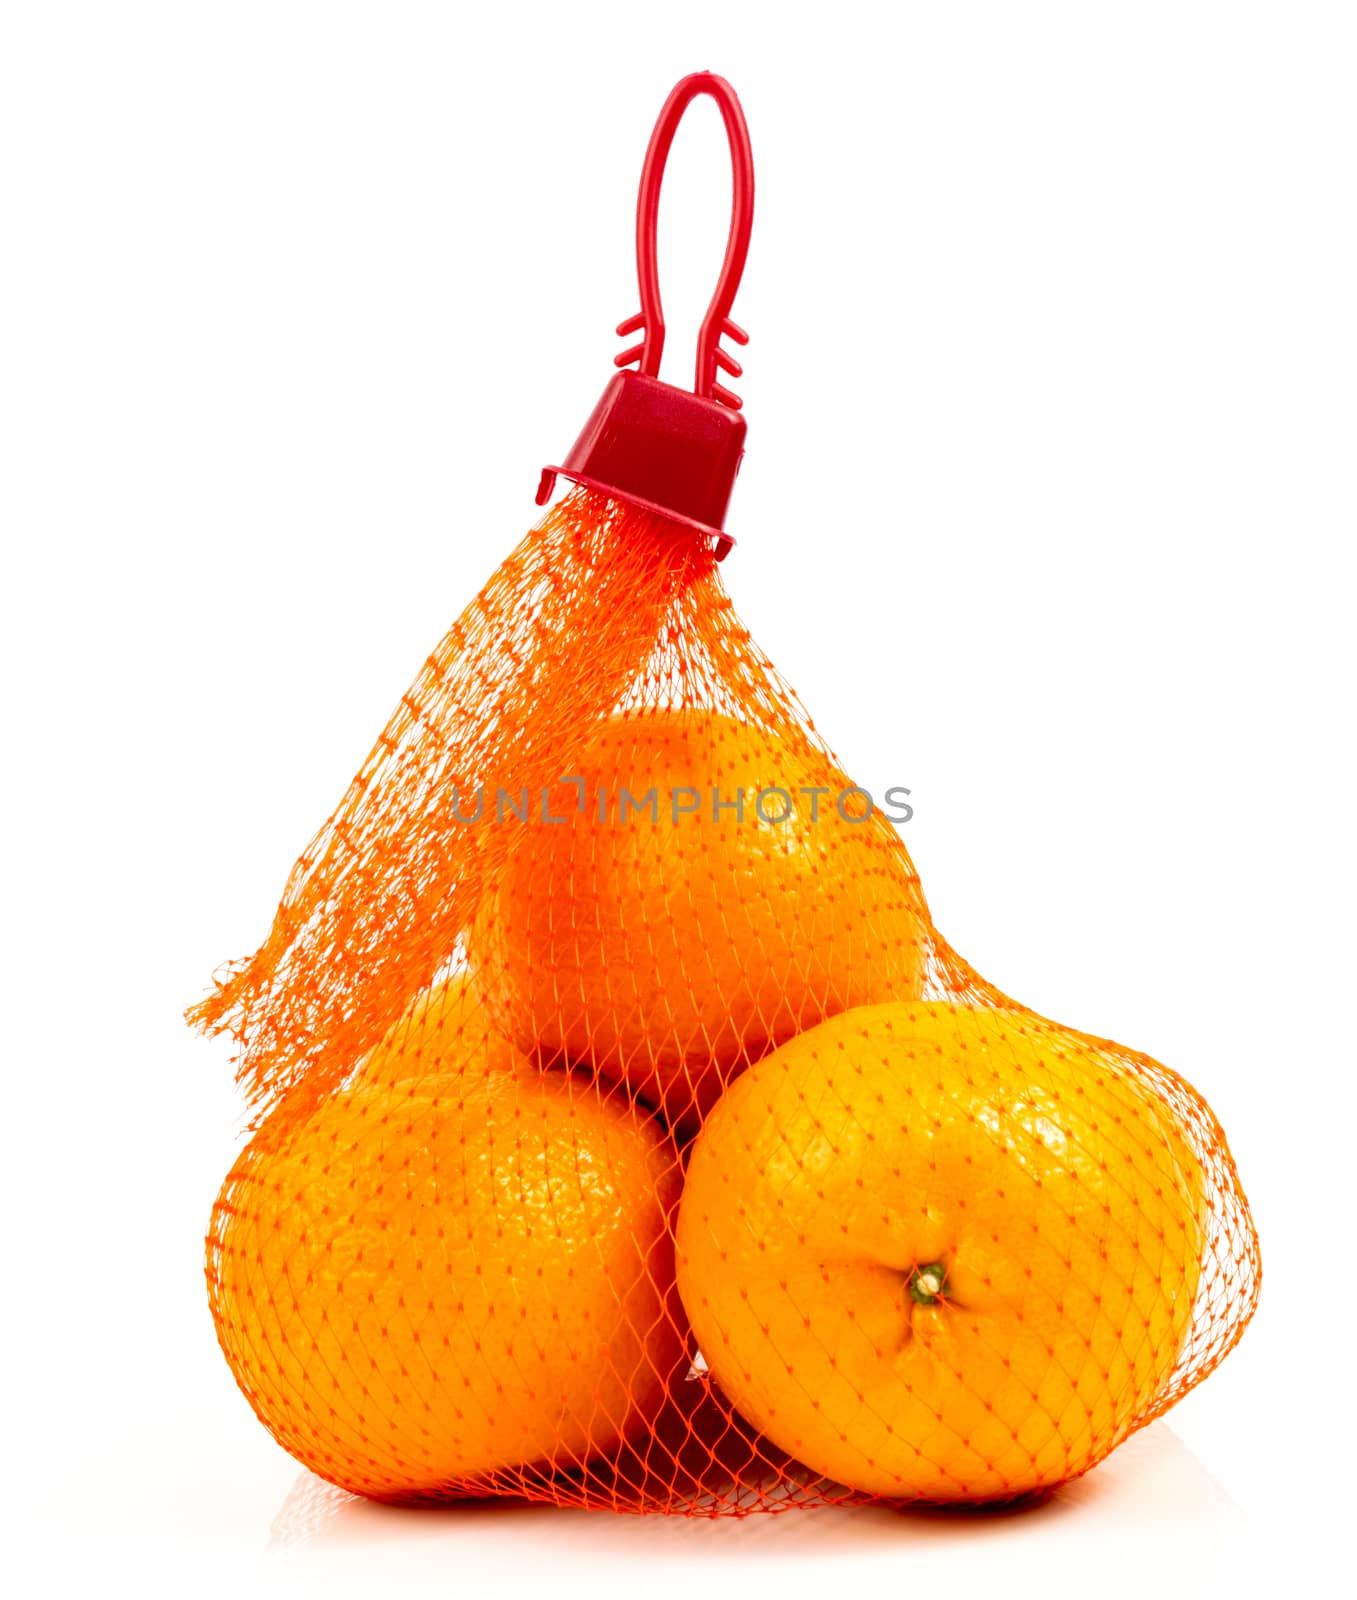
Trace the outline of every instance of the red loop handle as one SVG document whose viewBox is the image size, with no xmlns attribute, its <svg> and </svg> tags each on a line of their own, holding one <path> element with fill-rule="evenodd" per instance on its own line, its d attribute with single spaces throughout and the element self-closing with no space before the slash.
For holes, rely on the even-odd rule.
<svg viewBox="0 0 1357 1600">
<path fill-rule="evenodd" d="M 706 71 L 689 75 L 677 84 L 660 113 L 645 157 L 638 198 L 636 232 L 637 266 L 642 310 L 617 327 L 619 336 L 644 330 L 644 341 L 614 358 L 618 368 L 639 360 L 639 371 L 657 379 L 666 338 L 657 261 L 659 203 L 664 170 L 677 128 L 689 104 L 701 94 L 711 95 L 720 108 L 729 143 L 733 172 L 731 224 L 721 273 L 698 335 L 694 392 L 738 411 L 742 400 L 715 380 L 718 368 L 738 379 L 743 368 L 719 343 L 724 334 L 743 346 L 749 338 L 729 317 L 745 266 L 753 220 L 754 181 L 753 162 L 748 130 L 738 98 L 727 81 Z"/>
</svg>

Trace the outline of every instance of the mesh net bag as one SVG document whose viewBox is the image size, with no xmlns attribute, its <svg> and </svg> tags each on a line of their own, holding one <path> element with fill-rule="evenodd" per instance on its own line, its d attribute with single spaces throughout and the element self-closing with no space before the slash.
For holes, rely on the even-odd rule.
<svg viewBox="0 0 1357 1600">
<path fill-rule="evenodd" d="M 721 578 L 724 509 L 744 433 L 737 402 L 714 378 L 739 369 L 720 346 L 747 247 L 753 183 L 744 124 L 730 87 L 703 73 L 680 84 L 660 117 L 643 176 L 639 234 L 644 334 L 562 470 L 573 482 L 431 653 L 333 815 L 298 861 L 260 951 L 225 971 L 191 1020 L 233 1036 L 254 1125 L 211 1214 L 206 1275 L 218 1337 L 243 1392 L 276 1439 L 322 1478 L 377 1499 L 417 1501 L 504 1494 L 585 1507 L 719 1516 L 852 1500 L 979 1501 L 1011 1498 L 1078 1476 L 1203 1379 L 1238 1340 L 1258 1298 L 1258 1244 L 1224 1135 L 1201 1095 L 1157 1061 L 1034 1015 L 979 978 L 937 933 L 900 834 L 840 766 L 791 690 L 741 625 Z M 663 327 L 653 269 L 658 184 L 677 119 L 696 93 L 717 98 L 737 168 L 727 263 L 702 335 L 695 393 L 657 381 Z"/>
</svg>

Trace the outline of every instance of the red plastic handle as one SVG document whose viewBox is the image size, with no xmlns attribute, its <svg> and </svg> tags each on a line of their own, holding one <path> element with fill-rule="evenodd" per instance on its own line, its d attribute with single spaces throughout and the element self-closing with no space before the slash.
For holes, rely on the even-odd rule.
<svg viewBox="0 0 1357 1600">
<path fill-rule="evenodd" d="M 691 74 L 678 82 L 661 111 L 646 154 L 638 197 L 636 239 L 641 311 L 618 325 L 617 334 L 624 336 L 644 329 L 644 340 L 615 357 L 615 366 L 626 367 L 639 359 L 639 372 L 658 378 L 666 334 L 659 283 L 657 256 L 658 212 L 664 170 L 677 128 L 687 108 L 698 95 L 709 94 L 720 107 L 729 143 L 733 171 L 731 224 L 721 273 L 698 335 L 694 392 L 738 411 L 743 401 L 715 380 L 718 368 L 737 379 L 743 373 L 740 365 L 719 343 L 724 334 L 743 346 L 749 337 L 729 316 L 745 266 L 753 220 L 754 174 L 749 135 L 739 100 L 727 80 L 708 72 Z"/>
</svg>

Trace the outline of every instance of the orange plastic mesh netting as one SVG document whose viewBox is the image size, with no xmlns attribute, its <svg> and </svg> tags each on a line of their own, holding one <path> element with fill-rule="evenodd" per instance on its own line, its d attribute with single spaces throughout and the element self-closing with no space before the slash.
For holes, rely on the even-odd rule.
<svg viewBox="0 0 1357 1600">
<path fill-rule="evenodd" d="M 982 981 L 937 934 L 900 835 L 847 776 L 731 607 L 706 533 L 577 487 L 522 542 L 429 658 L 332 818 L 296 865 L 267 941 L 191 1013 L 203 1027 L 232 1033 L 256 1124 L 212 1211 L 206 1274 L 219 1338 L 242 1390 L 278 1441 L 321 1476 L 368 1496 L 415 1501 L 501 1493 L 571 1505 L 718 1515 L 874 1497 L 930 1501 L 1003 1499 L 1079 1475 L 1200 1381 L 1236 1342 L 1257 1301 L 1258 1245 L 1222 1130 L 1200 1095 L 1158 1062 L 1035 1016 Z"/>
</svg>

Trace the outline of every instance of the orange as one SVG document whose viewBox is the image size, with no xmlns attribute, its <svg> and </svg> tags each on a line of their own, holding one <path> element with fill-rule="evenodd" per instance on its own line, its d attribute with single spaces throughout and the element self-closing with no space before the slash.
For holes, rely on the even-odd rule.
<svg viewBox="0 0 1357 1600">
<path fill-rule="evenodd" d="M 677 1230 L 679 1288 L 703 1357 L 730 1402 L 773 1442 L 819 1473 L 857 1490 L 903 1499 L 986 1500 L 1052 1485 L 1084 1471 L 1124 1438 L 1168 1379 L 1190 1324 L 1204 1241 L 1203 1173 L 1173 1113 L 1102 1047 L 1030 1015 L 914 1002 L 852 1010 L 798 1037 L 745 1073 L 714 1110 L 692 1150 Z"/>
<path fill-rule="evenodd" d="M 421 1079 L 453 1073 L 466 1077 L 486 1077 L 504 1072 L 536 1075 L 538 1069 L 509 1041 L 496 1031 L 463 973 L 419 994 L 400 1020 L 391 1027 L 383 1041 L 363 1058 L 353 1081 L 363 1085 L 405 1085 L 407 1092 L 418 1092 Z"/>
<path fill-rule="evenodd" d="M 836 1012 L 861 1004 L 919 995 L 926 950 L 926 912 L 909 856 L 889 823 L 852 796 L 839 805 L 848 781 L 802 739 L 798 744 L 723 715 L 690 708 L 615 717 L 597 727 L 547 808 L 565 821 L 544 824 L 537 804 L 511 844 L 506 865 L 471 934 L 471 958 L 491 1012 L 522 1048 L 618 1078 L 675 1124 L 690 1128 L 734 1075 L 769 1049 Z M 638 803 L 623 809 L 623 789 Z"/>
<path fill-rule="evenodd" d="M 658 1411 L 682 1359 L 681 1315 L 674 1299 L 671 1224 L 680 1179 L 658 1131 L 617 1096 L 607 1102 L 592 1082 L 511 1062 L 495 1064 L 483 1024 L 455 985 L 408 1017 L 344 1088 L 297 1126 L 270 1139 L 268 1123 L 237 1163 L 217 1201 L 208 1248 L 218 1337 L 241 1387 L 277 1439 L 311 1470 L 353 1492 L 394 1499 L 513 1486 L 517 1469 L 569 1467 L 614 1449 Z M 394 1064 L 422 1059 L 413 1078 Z"/>
</svg>

